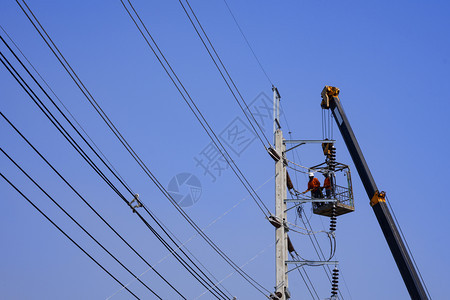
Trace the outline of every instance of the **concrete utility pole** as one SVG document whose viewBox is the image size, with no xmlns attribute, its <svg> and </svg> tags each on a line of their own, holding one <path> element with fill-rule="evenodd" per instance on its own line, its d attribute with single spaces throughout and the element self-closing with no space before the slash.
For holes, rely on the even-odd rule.
<svg viewBox="0 0 450 300">
<path fill-rule="evenodd" d="M 276 241 L 276 280 L 275 293 L 276 299 L 285 300 L 290 298 L 288 287 L 288 269 L 287 265 L 288 253 L 288 239 L 286 227 L 284 226 L 286 219 L 286 204 L 284 200 L 287 198 L 286 169 L 284 157 L 284 152 L 286 147 L 283 141 L 283 135 L 279 123 L 279 108 L 280 96 L 277 89 L 273 86 L 274 106 L 274 134 L 275 150 L 280 158 L 276 161 L 275 170 L 275 216 L 277 221 L 282 226 L 276 227 L 275 235 Z"/>
</svg>

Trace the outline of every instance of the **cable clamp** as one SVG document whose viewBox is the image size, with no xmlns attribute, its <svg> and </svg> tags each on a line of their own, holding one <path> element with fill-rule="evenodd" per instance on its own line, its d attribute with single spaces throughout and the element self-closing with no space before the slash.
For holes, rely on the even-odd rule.
<svg viewBox="0 0 450 300">
<path fill-rule="evenodd" d="M 142 203 L 139 200 L 139 194 L 135 194 L 133 199 L 129 204 L 132 209 L 133 213 L 136 213 L 136 208 L 143 207 Z M 135 202 L 136 202 L 136 204 L 132 204 Z"/>
</svg>

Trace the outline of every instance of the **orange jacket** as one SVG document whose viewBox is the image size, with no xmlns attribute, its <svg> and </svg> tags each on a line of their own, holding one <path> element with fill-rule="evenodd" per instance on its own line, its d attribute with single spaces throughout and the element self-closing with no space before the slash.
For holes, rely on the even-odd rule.
<svg viewBox="0 0 450 300">
<path fill-rule="evenodd" d="M 318 179 L 316 178 L 314 178 L 308 182 L 308 190 L 314 190 L 320 188 L 320 183 Z"/>
<path fill-rule="evenodd" d="M 324 181 L 324 186 L 322 186 L 326 189 L 331 189 L 331 183 L 329 177 L 326 177 Z"/>
</svg>

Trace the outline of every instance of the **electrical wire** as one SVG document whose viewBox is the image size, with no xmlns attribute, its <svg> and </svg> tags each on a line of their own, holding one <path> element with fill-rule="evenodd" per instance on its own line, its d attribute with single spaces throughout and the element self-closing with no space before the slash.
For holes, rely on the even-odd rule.
<svg viewBox="0 0 450 300">
<path fill-rule="evenodd" d="M 135 9 L 130 0 L 127 1 L 135 15 L 155 46 L 153 47 L 136 20 L 126 5 L 123 0 L 120 0 L 124 8 L 130 17 L 142 36 L 173 83 L 182 97 L 213 143 L 216 148 L 224 158 L 235 174 L 246 189 L 252 196 L 252 197 L 259 208 L 267 219 L 271 215 L 270 211 L 253 188 L 236 164 L 201 112 L 188 92 L 164 55 L 151 34 Z M 155 47 L 158 51 L 158 54 L 155 49 Z M 158 56 L 161 55 L 162 59 Z"/>
<path fill-rule="evenodd" d="M 122 1 L 122 3 L 123 3 L 123 2 Z M 131 4 L 131 3 L 130 2 L 130 4 Z"/>
<path fill-rule="evenodd" d="M 265 248 L 263 249 L 250 259 L 246 262 L 240 266 L 241 269 L 253 261 L 265 252 L 265 251 L 273 246 L 274 246 L 275 242 L 273 243 L 272 243 Z M 234 271 L 230 273 L 217 283 L 218 284 L 220 284 L 237 272 L 235 271 Z M 205 292 L 194 299 L 197 299 L 207 293 Z M 233 300 L 236 299 L 235 297 Z M 268 296 L 267 298 L 269 298 Z"/>
<path fill-rule="evenodd" d="M 318 242 L 316 237 L 314 236 L 316 235 L 309 235 L 309 237 L 317 255 L 318 255 L 319 259 L 324 260 L 326 260 L 325 255 L 324 255 L 319 243 Z M 329 272 L 331 273 L 331 271 L 328 265 L 326 265 L 326 269 L 324 265 L 322 265 L 323 268 L 328 278 L 330 283 L 331 283 L 331 280 Z M 308 227 L 312 230 L 312 229 L 311 225 L 309 221 L 306 217 L 306 215 L 303 211 L 303 213 L 306 219 L 306 222 L 305 222 L 303 218 L 301 218 L 302 222 L 303 222 L 305 227 Z M 344 298 L 342 294 L 339 289 L 339 293 L 341 297 L 341 299 L 345 299 Z M 317 248 L 313 241 L 313 237 L 317 244 Z M 319 251 L 320 251 L 321 255 L 319 255 Z M 306 223 L 308 224 L 309 226 L 306 225 Z M 328 272 L 326 271 L 328 268 Z M 317 250 L 318 247 L 319 250 Z"/>
<path fill-rule="evenodd" d="M 95 164 L 70 135 L 48 109 L 39 98 L 5 57 L 0 50 L 0 60 L 7 69 L 35 103 L 52 123 L 58 130 L 74 148 L 86 161 L 94 170 L 117 194 L 127 205 L 131 207 L 130 203 L 128 201 L 123 195 L 112 183 Z M 40 85 L 21 62 L 12 50 L 11 48 L 8 49 L 14 54 L 16 58 L 27 71 L 28 73 L 35 81 L 60 112 L 84 140 L 88 145 L 88 143 L 70 122 L 64 114 Z M 148 227 L 149 225 L 141 215 L 137 213 L 139 217 Z M 204 284 L 199 277 L 195 277 L 202 285 Z M 3 42 L 7 45 L 3 38 L 0 36 Z M 157 236 L 163 244 L 165 243 Z M 187 269 L 186 265 L 182 264 L 186 269 Z M 114 174 L 117 179 L 117 175 Z M 91 148 L 91 150 L 96 151 Z M 105 165 L 107 164 L 103 161 Z M 133 193 L 129 190 L 131 194 Z M 155 234 L 153 230 L 151 231 Z"/>
<path fill-rule="evenodd" d="M 99 214 L 71 184 L 62 176 L 60 172 L 55 169 L 54 167 L 29 141 L 11 122 L 1 111 L 0 114 L 5 120 L 19 135 L 39 156 L 64 182 L 94 213 L 98 217 L 124 242 L 142 261 L 150 267 L 149 270 L 153 270 L 153 272 L 157 275 L 167 284 L 179 295 L 184 299 L 186 299 L 179 291 L 158 272 L 146 259 L 142 257 L 142 255 L 133 248 L 107 221 Z"/>
<path fill-rule="evenodd" d="M 254 115 L 251 111 L 242 95 L 236 85 L 212 43 L 196 15 L 188 0 L 185 0 L 189 8 L 206 39 L 209 45 L 214 53 L 227 76 L 227 79 L 225 76 L 203 38 L 194 22 L 183 4 L 181 0 L 179 2 L 193 27 L 212 60 L 217 69 L 221 75 L 227 86 L 250 124 L 255 133 L 258 137 L 267 152 L 267 147 L 255 127 L 253 123 L 247 115 L 247 111 L 251 116 L 256 125 L 259 129 L 261 133 L 264 137 L 269 148 L 271 144 L 268 139 L 260 125 L 257 121 Z M 239 96 L 239 97 L 245 106 L 245 110 L 232 88 L 231 85 L 233 86 Z M 231 84 L 232 85 L 227 81 L 230 80 Z"/>
<path fill-rule="evenodd" d="M 33 79 L 36 83 L 50 100 L 53 104 L 64 117 L 66 120 L 80 136 L 91 149 L 97 156 L 108 168 L 114 175 L 127 189 L 132 195 L 134 194 L 119 178 L 108 166 L 95 151 L 84 138 L 56 104 L 42 87 L 24 65 L 14 52 L 9 46 L 4 39 L 0 37 L 5 44 L 22 66 Z M 130 206 L 131 206 L 123 195 L 107 180 L 106 176 L 102 175 L 98 172 L 100 176 L 101 176 L 120 197 Z M 3 55 L 0 51 L 0 53 L 7 62 L 10 67 L 18 76 L 25 84 L 39 101 L 42 106 L 43 104 L 36 95 L 12 66 Z M 49 111 L 45 108 L 48 113 L 54 118 L 63 131 L 67 134 L 65 130 Z M 97 171 L 99 170 L 97 166 L 91 162 L 88 162 L 94 169 L 97 168 Z M 82 155 L 85 160 L 87 156 L 82 149 L 75 143 L 78 148 L 82 151 L 85 156 Z M 31 94 L 25 88 L 22 83 L 18 81 L 21 85 L 27 92 L 31 98 Z M 12 72 L 10 69 L 8 69 L 13 76 L 18 80 L 16 76 Z M 4 62 L 2 59 L 2 63 L 8 68 Z M 33 101 L 37 104 L 37 103 L 32 96 Z M 144 219 L 138 214 L 140 218 L 144 221 Z M 24 12 L 23 7 L 18 3 L 21 7 Z M 52 120 L 52 122 L 56 127 L 56 125 Z M 68 135 L 72 141 L 74 140 Z M 43 109 L 40 107 L 43 112 L 45 113 Z M 200 279 L 196 277 L 197 281 Z M 81 155 L 80 151 L 77 150 L 80 154 Z M 31 20 L 27 14 L 30 21 Z M 38 28 L 35 26 L 36 30 Z M 59 127 L 60 132 L 62 133 Z M 26 4 L 24 0 L 25 6 Z M 67 138 L 67 137 L 63 134 Z"/>
<path fill-rule="evenodd" d="M 316 295 L 317 299 L 321 300 L 317 293 L 309 277 L 306 272 L 306 270 L 301 268 L 296 264 L 295 264 L 299 273 L 307 288 L 312 298 L 315 299 L 315 298 L 312 292 L 301 271 L 302 270 L 304 271 L 310 284 Z M 292 259 L 295 260 L 297 257 L 297 260 L 300 260 L 297 252 L 294 252 L 298 255 L 297 256 L 296 258 L 291 252 L 290 254 Z"/>
<path fill-rule="evenodd" d="M 288 168 L 293 170 L 293 171 L 305 174 L 305 175 L 309 173 L 308 171 L 303 171 L 288 165 L 287 166 Z M 290 160 L 286 159 L 287 162 L 290 162 Z M 307 170 L 309 170 L 309 168 L 304 168 Z"/>
<path fill-rule="evenodd" d="M 0 172 L 0 176 L 12 187 L 26 200 L 43 216 L 54 226 L 67 238 L 85 254 L 112 278 L 129 292 L 134 298 L 139 299 L 139 297 L 137 296 L 130 290 L 126 287 L 109 271 L 104 267 L 102 265 L 77 243 L 65 232 L 53 221 L 42 211 L 26 196 L 10 181 L 1 173 Z"/>
<path fill-rule="evenodd" d="M 49 115 L 55 120 L 56 124 L 52 121 L 52 122 L 56 127 L 61 129 L 63 132 L 69 136 L 73 144 L 77 146 L 75 147 L 84 154 L 81 156 L 88 158 L 87 154 L 83 150 L 67 132 L 57 119 L 54 116 L 46 107 L 40 99 L 34 92 L 8 60 L 0 50 L 0 54 L 7 64 L 2 61 L 5 66 L 22 87 L 29 95 L 35 103 L 44 113 L 50 119 Z M 13 55 L 23 68 L 33 80 L 58 111 L 93 152 L 109 170 L 124 187 L 133 195 L 135 194 L 131 190 L 110 167 L 101 157 L 79 131 L 49 95 L 47 92 L 27 68 L 5 40 L 0 36 L 1 41 L 6 45 L 8 49 Z M 93 164 L 92 160 L 89 159 L 89 164 Z"/>
<path fill-rule="evenodd" d="M 162 298 L 140 279 L 129 269 L 118 259 L 107 249 L 93 236 L 78 222 L 52 197 L 32 178 L 28 173 L 1 148 L 0 150 L 19 170 L 37 187 L 68 217 L 85 233 L 99 246 L 112 258 L 122 267 L 129 273 L 153 294 L 153 295 L 162 300 Z"/>
<path fill-rule="evenodd" d="M 259 66 L 262 71 L 271 85 L 274 86 L 274 85 L 268 74 L 261 63 L 255 52 L 249 42 L 247 38 L 237 20 L 226 0 L 224 0 L 224 2 L 233 19 L 239 30 L 247 45 L 251 51 Z"/>
<path fill-rule="evenodd" d="M 308 235 L 312 245 L 319 259 L 324 260 L 326 259 L 320 246 L 315 236 L 316 235 Z M 302 221 L 305 227 L 312 231 L 312 227 L 306 215 L 306 214 L 303 209 L 302 212 L 305 218 L 300 218 Z M 331 284 L 331 280 L 330 275 L 332 272 L 328 265 L 324 266 L 324 265 L 321 266 L 323 267 L 325 274 L 326 274 L 329 281 Z M 295 163 L 295 153 L 297 156 L 301 164 L 301 162 L 299 155 L 294 148 L 293 157 L 293 162 L 291 163 Z M 298 187 L 298 180 L 297 173 L 295 173 L 296 184 Z M 339 293 L 341 297 L 341 299 L 345 299 L 344 298 L 340 290 L 338 290 Z M 305 168 L 303 166 L 299 165 L 297 165 L 303 168 Z M 319 251 L 320 250 L 321 255 L 323 256 L 320 256 Z M 314 240 L 317 244 L 317 248 L 315 242 L 314 244 Z M 308 224 L 309 226 L 305 225 Z M 286 121 L 287 123 L 287 118 Z M 305 221 L 306 218 L 306 223 Z M 318 248 L 319 250 L 316 249 Z"/>
<path fill-rule="evenodd" d="M 420 279 L 422 283 L 425 288 L 427 294 L 430 300 L 431 299 L 432 299 L 427 287 L 416 262 L 414 258 L 413 254 L 410 248 L 405 236 L 404 235 L 400 225 L 397 219 L 394 211 L 387 196 L 386 197 L 386 202 L 388 203 L 389 207 L 392 212 L 392 214 L 394 217 L 395 222 L 399 230 L 403 240 L 404 241 L 410 256 L 411 256 L 412 260 L 417 271 L 419 275 Z"/>
<path fill-rule="evenodd" d="M 255 53 L 249 43 L 237 21 L 232 12 L 226 0 L 224 1 L 228 9 L 246 42 L 252 52 L 254 56 L 268 80 L 272 83 L 270 79 L 261 64 Z M 225 70 L 228 76 L 229 75 L 219 56 L 215 50 L 209 39 L 207 35 L 195 14 L 195 13 L 190 5 L 188 0 L 185 0 L 194 16 L 202 31 L 220 62 L 222 66 Z M 223 78 L 224 77 L 221 71 L 212 55 L 201 36 L 192 20 L 181 1 L 179 1 L 197 33 L 211 58 L 213 59 L 214 63 L 221 74 Z M 330 252 L 330 259 L 334 256 L 335 248 L 331 247 Z M 326 232 L 330 240 L 331 245 L 332 243 L 332 237 L 335 243 L 334 235 L 331 237 L 329 233 Z M 327 135 L 331 135 L 332 130 L 330 127 Z M 228 87 L 231 89 L 227 82 Z M 329 125 L 332 122 L 328 122 Z M 233 96 L 235 96 L 233 92 Z M 224 79 L 226 82 L 225 78 Z M 237 90 L 236 86 L 235 87 Z"/>
<path fill-rule="evenodd" d="M 0 24 L 0 28 L 5 34 L 14 46 L 34 71 L 53 95 L 66 111 L 72 119 L 79 127 L 81 130 L 93 145 L 103 158 L 110 166 L 125 184 L 128 188 L 129 186 L 123 177 L 119 173 L 114 166 L 93 140 L 87 132 L 70 111 L 64 103 L 56 94 L 52 88 L 23 52 L 17 44 L 3 27 Z"/>
<path fill-rule="evenodd" d="M 186 269 L 187 271 L 209 291 L 210 291 L 213 296 L 218 299 L 230 299 L 225 294 L 225 293 L 215 286 L 211 279 L 204 274 L 198 267 L 186 254 L 168 234 L 166 230 L 158 223 L 157 224 L 169 238 L 188 259 L 207 279 L 202 278 L 194 268 L 187 264 L 185 260 L 168 244 L 158 233 L 143 217 L 139 215 L 141 219 L 144 223 L 158 239 L 169 251 Z M 154 217 L 151 213 L 147 211 L 152 218 L 156 221 Z M 210 281 L 213 285 L 211 286 L 206 280 Z"/>
<path fill-rule="evenodd" d="M 228 214 L 243 202 L 248 199 L 249 196 L 247 196 L 242 199 L 225 212 L 221 215 L 216 218 L 208 224 L 208 225 L 201 229 L 203 232 L 221 219 Z M 177 241 L 181 243 L 180 247 L 185 247 L 187 250 L 186 245 L 196 237 L 198 236 L 198 234 L 194 234 L 184 242 Z M 271 180 L 276 176 L 274 175 L 273 175 L 257 188 L 256 190 L 258 190 L 268 183 Z M 168 254 L 162 258 L 155 264 L 152 266 L 154 267 L 162 262 L 170 256 L 170 253 Z M 141 276 L 148 272 L 151 269 L 149 269 L 145 271 L 139 276 Z M 116 293 L 106 299 L 107 300 L 111 298 L 116 294 Z M 132 283 L 130 282 L 125 285 Z M 219 281 L 222 282 L 223 280 Z M 225 286 L 224 289 L 226 290 Z"/>
<path fill-rule="evenodd" d="M 330 233 L 325 230 L 314 231 L 310 231 L 309 229 L 301 227 L 295 224 L 290 222 L 286 222 L 287 225 L 293 226 L 299 229 L 306 231 L 307 233 L 296 230 L 295 230 L 290 227 L 289 230 L 291 230 L 298 233 L 305 235 L 314 235 L 320 233 L 326 233 L 326 234 Z"/>
<path fill-rule="evenodd" d="M 79 153 L 101 178 L 105 180 L 109 186 L 116 190 L 112 183 L 106 177 L 98 168 L 65 129 L 48 109 L 15 69 L 6 58 L 0 50 L 0 60 L 13 77 L 19 84 L 32 100 L 50 121 L 66 139 L 77 152 Z"/>
<path fill-rule="evenodd" d="M 201 262 L 186 246 L 184 242 L 183 244 L 170 230 L 170 229 L 161 222 L 152 211 L 147 208 L 146 207 L 159 223 L 161 223 L 165 230 L 171 234 L 177 242 L 178 243 L 177 247 L 175 251 L 181 248 L 181 247 L 185 248 L 188 253 L 192 256 L 197 263 L 205 269 L 208 273 L 217 283 L 213 283 L 215 287 L 216 286 L 219 285 L 227 292 L 229 296 L 233 297 L 233 296 L 230 291 L 227 290 L 225 286 L 218 282 L 218 280 Z M 206 229 L 202 229 L 203 232 Z"/>
<path fill-rule="evenodd" d="M 81 81 L 77 75 L 38 20 L 25 1 L 22 1 L 30 12 L 36 22 L 40 27 L 43 33 L 39 30 L 37 26 L 25 10 L 23 6 L 16 0 L 17 3 L 50 49 L 79 88 L 87 99 L 111 130 L 121 142 L 128 152 L 133 152 L 132 156 L 137 155 L 129 145 L 108 117 L 101 108 Z M 253 188 L 232 159 L 206 121 L 206 125 L 211 131 L 227 156 L 224 155 L 205 126 L 200 120 L 199 116 L 195 112 L 166 68 L 145 36 L 123 1 L 121 1 L 124 7 L 156 56 L 163 67 L 194 114 L 212 140 L 216 147 L 231 167 L 233 171 L 249 193 L 252 193 Z M 252 196 L 255 202 L 263 213 L 268 217 L 267 213 L 263 210 L 262 205 L 270 216 L 270 212 L 267 207 L 257 194 Z M 155 44 L 158 50 L 161 54 L 171 70 L 184 90 L 187 92 L 160 50 L 156 43 Z M 189 96 L 192 103 L 204 121 L 203 116 L 195 104 Z M 147 32 L 153 40 L 153 39 L 137 13 L 136 14 Z M 236 170 L 232 167 L 231 163 L 235 166 Z M 55 49 L 54 50 L 50 44 L 51 43 Z M 43 36 L 45 35 L 49 41 Z M 237 174 L 239 173 L 242 177 L 242 178 Z M 60 58 L 57 53 L 61 56 Z"/>
<path fill-rule="evenodd" d="M 121 1 L 123 6 L 147 43 L 178 90 L 189 107 L 196 117 L 200 122 L 202 126 L 210 137 L 217 148 L 228 162 L 232 168 L 234 170 L 230 162 L 231 161 L 242 176 L 242 174 L 233 161 L 226 150 L 197 107 L 168 62 L 167 61 L 151 35 L 145 25 L 140 18 L 130 1 L 128 2 L 145 30 L 152 40 L 159 52 L 181 86 L 186 93 L 190 100 L 191 104 L 187 101 L 186 97 L 181 90 L 158 55 L 137 23 L 130 11 L 122 0 Z M 259 291 L 267 297 L 262 290 L 269 291 L 262 286 L 244 272 L 233 262 L 219 249 L 215 248 L 220 255 L 245 279 Z M 180 210 L 185 214 L 179 205 L 168 195 L 169 200 Z M 222 148 L 227 155 L 226 157 L 217 145 L 218 142 L 222 147 Z M 203 237 L 211 245 L 216 245 L 207 237 Z M 266 209 L 270 214 L 270 212 L 260 198 L 258 197 L 261 203 Z M 259 207 L 266 217 L 268 216 L 261 207 L 259 203 L 257 203 Z M 191 103 L 196 108 L 197 114 L 192 107 Z M 200 117 L 206 123 L 204 124 L 200 121 Z M 211 135 L 213 135 L 217 139 L 217 143 L 216 142 Z M 193 226 L 198 229 L 198 227 L 194 222 Z M 161 191 L 165 190 L 160 184 Z M 250 190 L 254 191 L 250 184 Z M 252 193 L 251 196 L 257 202 Z M 248 182 L 244 176 L 244 180 L 248 183 Z M 250 192 L 247 186 L 245 186 L 248 191 Z M 231 160 L 227 160 L 227 156 Z M 206 128 L 207 126 L 211 133 Z M 239 179 L 243 182 L 240 176 Z"/>
</svg>

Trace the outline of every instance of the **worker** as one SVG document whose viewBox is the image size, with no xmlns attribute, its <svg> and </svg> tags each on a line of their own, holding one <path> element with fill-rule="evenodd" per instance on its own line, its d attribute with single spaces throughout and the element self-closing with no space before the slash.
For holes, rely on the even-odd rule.
<svg viewBox="0 0 450 300">
<path fill-rule="evenodd" d="M 309 179 L 308 186 L 307 190 L 303 192 L 303 194 L 309 191 L 311 191 L 311 197 L 314 198 L 323 198 L 323 194 L 321 190 L 320 181 L 316 178 L 314 177 L 314 173 L 310 172 L 309 175 Z"/>
<path fill-rule="evenodd" d="M 325 189 L 326 194 L 326 198 L 331 198 L 332 190 L 331 184 L 330 177 L 328 172 L 327 172 L 323 174 L 325 178 L 324 180 L 324 184 L 322 188 L 323 189 Z"/>
</svg>

